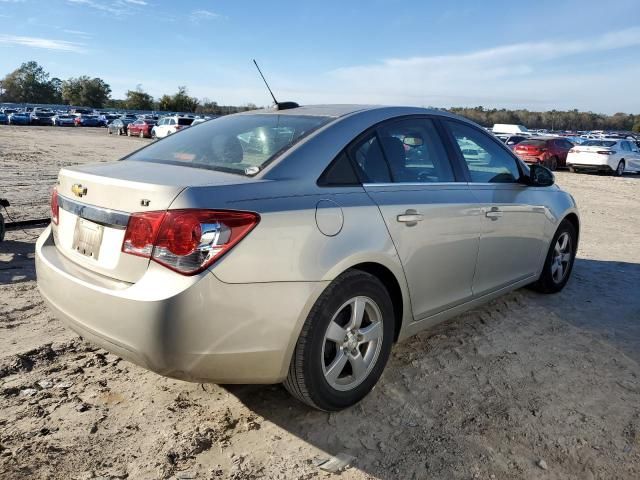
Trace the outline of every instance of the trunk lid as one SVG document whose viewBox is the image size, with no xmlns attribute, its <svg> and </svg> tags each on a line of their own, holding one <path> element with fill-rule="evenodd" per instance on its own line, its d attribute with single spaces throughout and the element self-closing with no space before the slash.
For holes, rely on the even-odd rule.
<svg viewBox="0 0 640 480">
<path fill-rule="evenodd" d="M 53 225 L 55 242 L 59 251 L 72 261 L 96 273 L 127 282 L 133 283 L 140 279 L 148 267 L 149 259 L 121 252 L 127 223 L 130 213 L 166 210 L 184 189 L 191 186 L 224 185 L 251 182 L 250 178 L 228 173 L 150 162 L 120 161 L 116 162 L 62 168 L 58 176 L 59 221 L 57 226 Z"/>
</svg>

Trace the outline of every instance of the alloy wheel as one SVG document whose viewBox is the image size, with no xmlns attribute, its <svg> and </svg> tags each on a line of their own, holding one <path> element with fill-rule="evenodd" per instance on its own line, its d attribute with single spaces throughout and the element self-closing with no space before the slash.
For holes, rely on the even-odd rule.
<svg viewBox="0 0 640 480">
<path fill-rule="evenodd" d="M 623 161 L 620 161 L 617 167 L 617 168 L 616 172 L 617 176 L 622 176 L 624 172 L 625 166 Z"/>
<path fill-rule="evenodd" d="M 383 343 L 383 320 L 381 312 L 377 304 L 370 297 L 357 296 L 344 303 L 334 315 L 325 332 L 322 351 L 322 365 L 325 379 L 332 388 L 341 391 L 352 390 L 365 380 L 375 365 Z"/>
<path fill-rule="evenodd" d="M 551 266 L 551 273 L 554 283 L 560 283 L 568 273 L 571 260 L 573 246 L 568 232 L 563 232 L 558 238 L 555 244 Z"/>
</svg>

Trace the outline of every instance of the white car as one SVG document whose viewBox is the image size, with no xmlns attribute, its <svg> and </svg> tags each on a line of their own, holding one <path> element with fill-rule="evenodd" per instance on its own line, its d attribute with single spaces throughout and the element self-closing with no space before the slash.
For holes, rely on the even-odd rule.
<svg viewBox="0 0 640 480">
<path fill-rule="evenodd" d="M 625 139 L 611 138 L 605 138 L 596 140 L 588 140 L 580 145 L 574 146 L 569 152 L 567 157 L 566 164 L 572 172 L 587 171 L 597 171 L 610 173 L 617 176 L 621 176 L 625 172 L 631 172 L 640 173 L 640 151 L 636 143 Z"/>
<path fill-rule="evenodd" d="M 153 138 L 163 138 L 181 129 L 189 126 L 193 123 L 194 119 L 192 118 L 176 116 L 163 117 L 153 128 L 151 134 Z"/>
</svg>

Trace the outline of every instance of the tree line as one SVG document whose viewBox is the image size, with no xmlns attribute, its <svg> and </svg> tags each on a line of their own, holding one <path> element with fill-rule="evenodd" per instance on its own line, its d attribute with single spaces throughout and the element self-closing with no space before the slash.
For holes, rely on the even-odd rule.
<svg viewBox="0 0 640 480">
<path fill-rule="evenodd" d="M 497 109 L 488 109 L 481 106 L 467 109 L 462 107 L 447 109 L 451 112 L 468 118 L 483 126 L 490 127 L 497 123 L 504 124 L 517 124 L 524 125 L 530 129 L 543 129 L 576 131 L 581 130 L 607 130 L 640 132 L 640 116 L 621 112 L 610 115 L 575 110 L 563 111 L 555 110 L 540 112 L 531 111 L 524 109 L 515 110 Z"/>
<path fill-rule="evenodd" d="M 174 95 L 163 95 L 157 100 L 143 90 L 140 84 L 133 90 L 127 91 L 124 99 L 111 99 L 111 88 L 103 79 L 96 77 L 92 78 L 88 76 L 73 77 L 65 80 L 51 76 L 36 61 L 30 61 L 23 64 L 0 80 L 0 102 L 19 103 L 72 105 L 99 108 L 110 108 L 132 110 L 151 110 L 185 112 L 220 115 L 256 109 L 256 105 L 250 103 L 243 106 L 231 106 L 221 105 L 206 98 L 200 99 L 189 95 L 186 87 L 181 86 Z"/>
<path fill-rule="evenodd" d="M 151 110 L 185 112 L 220 115 L 255 109 L 255 105 L 250 103 L 243 106 L 224 106 L 205 98 L 200 99 L 190 96 L 186 87 L 181 86 L 175 94 L 171 95 L 166 94 L 157 99 L 144 91 L 140 84 L 133 90 L 127 91 L 124 99 L 112 99 L 110 86 L 101 78 L 85 76 L 73 77 L 66 80 L 51 76 L 36 61 L 28 61 L 0 80 L 0 102 L 54 104 L 61 104 L 99 108 L 110 108 L 132 110 Z M 497 123 L 521 124 L 531 129 L 545 128 L 555 130 L 611 130 L 640 132 L 640 115 L 621 113 L 610 115 L 575 110 L 538 112 L 525 110 L 488 109 L 481 106 L 473 108 L 457 107 L 447 110 L 468 118 L 488 128 Z"/>
</svg>

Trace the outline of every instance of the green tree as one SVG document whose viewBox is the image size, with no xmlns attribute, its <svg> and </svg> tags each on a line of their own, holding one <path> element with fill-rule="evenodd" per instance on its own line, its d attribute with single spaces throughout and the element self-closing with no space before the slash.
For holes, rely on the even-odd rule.
<svg viewBox="0 0 640 480">
<path fill-rule="evenodd" d="M 2 100 L 6 102 L 27 103 L 55 103 L 60 98 L 56 96 L 57 90 L 56 79 L 49 80 L 49 74 L 36 61 L 30 61 L 23 64 L 18 68 L 4 77 L 1 82 L 3 91 Z"/>
<path fill-rule="evenodd" d="M 111 91 L 110 86 L 100 78 L 91 78 L 87 76 L 82 76 L 75 78 L 71 78 L 62 82 L 62 95 L 64 102 L 71 105 L 95 107 L 96 108 L 101 108 L 108 102 Z"/>
<path fill-rule="evenodd" d="M 177 93 L 172 96 L 166 95 L 166 94 L 161 97 L 158 103 L 159 110 L 181 112 L 195 112 L 199 103 L 197 98 L 189 96 L 186 86 L 180 86 Z"/>
<path fill-rule="evenodd" d="M 153 110 L 154 104 L 153 97 L 149 94 L 143 91 L 141 85 L 137 85 L 136 90 L 128 90 L 126 94 L 126 98 L 125 103 L 127 109 L 136 110 Z"/>
<path fill-rule="evenodd" d="M 632 130 L 633 132 L 637 132 L 640 133 L 640 120 L 633 125 Z"/>
</svg>

